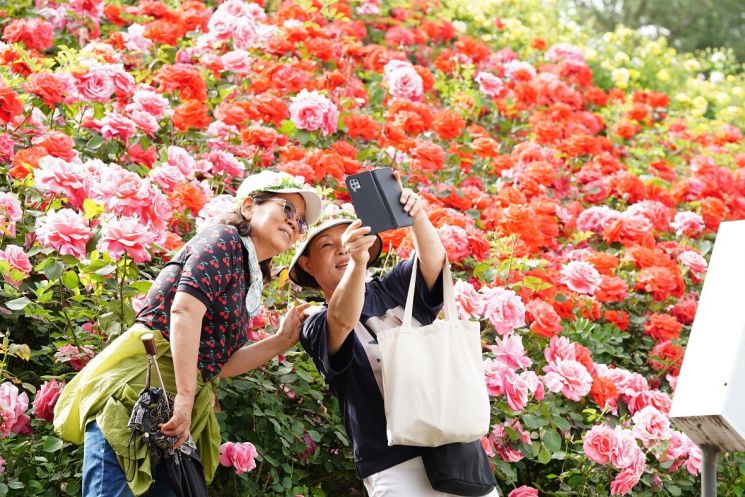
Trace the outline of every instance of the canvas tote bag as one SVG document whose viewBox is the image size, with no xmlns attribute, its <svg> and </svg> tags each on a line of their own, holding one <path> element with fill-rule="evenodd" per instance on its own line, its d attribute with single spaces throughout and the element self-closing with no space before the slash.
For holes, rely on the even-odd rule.
<svg viewBox="0 0 745 497">
<path fill-rule="evenodd" d="M 448 261 L 445 261 L 443 278 L 444 318 L 426 326 L 412 327 L 412 311 L 418 260 L 415 257 L 402 326 L 377 333 L 380 348 L 388 444 L 433 447 L 456 442 L 473 442 L 488 432 L 490 420 L 490 408 L 483 368 L 479 323 L 459 319 L 455 306 L 453 284 Z"/>
</svg>

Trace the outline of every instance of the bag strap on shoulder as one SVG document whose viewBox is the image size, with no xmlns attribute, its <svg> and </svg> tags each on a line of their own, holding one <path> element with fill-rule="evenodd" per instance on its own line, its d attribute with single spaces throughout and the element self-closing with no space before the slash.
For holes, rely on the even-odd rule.
<svg viewBox="0 0 745 497">
<path fill-rule="evenodd" d="M 458 319 L 455 305 L 454 290 L 452 277 L 449 262 L 446 256 L 443 266 L 443 298 L 444 316 L 446 321 L 453 321 Z M 414 259 L 412 270 L 412 274 L 409 286 L 407 298 L 402 325 L 404 327 L 411 327 L 414 294 L 416 285 L 416 280 L 418 264 L 418 255 L 415 251 L 413 255 Z"/>
</svg>

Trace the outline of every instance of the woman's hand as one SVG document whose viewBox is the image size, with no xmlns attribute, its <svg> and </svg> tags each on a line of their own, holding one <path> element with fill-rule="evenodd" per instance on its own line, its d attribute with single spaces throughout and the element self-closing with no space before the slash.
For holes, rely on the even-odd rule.
<svg viewBox="0 0 745 497">
<path fill-rule="evenodd" d="M 394 175 L 398 183 L 402 190 L 400 201 L 403 206 L 404 211 L 408 213 L 411 217 L 416 219 L 419 214 L 424 212 L 424 206 L 425 202 L 422 201 L 421 197 L 412 190 L 403 187 L 399 171 L 394 171 Z"/>
<path fill-rule="evenodd" d="M 370 256 L 369 251 L 370 247 L 375 243 L 376 237 L 368 234 L 371 229 L 369 226 L 362 226 L 362 221 L 357 219 L 349 225 L 343 233 L 341 239 L 342 245 L 354 262 L 366 268 Z"/>
<path fill-rule="evenodd" d="M 307 310 L 311 303 L 304 303 L 297 306 L 291 306 L 281 320 L 278 331 L 274 335 L 276 338 L 281 351 L 287 350 L 293 346 L 298 342 L 303 323 L 307 317 Z"/>
<path fill-rule="evenodd" d="M 174 445 L 174 449 L 179 447 L 185 443 L 188 438 L 190 433 L 191 416 L 194 400 L 194 395 L 187 395 L 177 394 L 174 401 L 173 411 L 173 415 L 165 424 L 161 424 L 160 429 L 163 434 L 169 436 L 178 436 L 179 438 Z"/>
</svg>

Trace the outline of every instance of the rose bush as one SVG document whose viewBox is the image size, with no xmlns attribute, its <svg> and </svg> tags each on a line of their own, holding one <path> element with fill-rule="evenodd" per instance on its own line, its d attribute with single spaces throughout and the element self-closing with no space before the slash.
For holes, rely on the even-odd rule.
<svg viewBox="0 0 745 497">
<path fill-rule="evenodd" d="M 0 8 L 0 324 L 2 362 L 0 387 L 0 495 L 79 495 L 82 450 L 56 438 L 49 424 L 61 385 L 130 324 L 157 271 L 182 244 L 226 207 L 243 176 L 271 166 L 321 187 L 330 202 L 345 202 L 344 176 L 384 164 L 400 170 L 406 183 L 419 189 L 454 267 L 459 315 L 482 322 L 485 374 L 493 410 L 492 428 L 482 441 L 504 491 L 512 497 L 544 495 L 697 495 L 702 452 L 666 418 L 717 228 L 723 220 L 745 219 L 745 79 L 726 51 L 679 55 L 665 43 L 624 28 L 601 34 L 565 18 L 553 2 L 395 1 L 184 1 L 21 1 Z M 297 348 L 251 374 L 221 383 L 218 394 L 224 450 L 213 490 L 216 495 L 363 496 L 337 406 L 308 357 Z M 260 340 L 275 330 L 281 313 L 292 300 L 311 297 L 291 286 L 283 269 L 291 253 L 275 260 L 279 275 L 265 290 L 266 305 L 253 322 L 252 339 Z M 745 490 L 740 455 L 720 459 L 720 494 L 739 495 Z M 384 233 L 385 267 L 414 247 L 404 230 Z"/>
</svg>

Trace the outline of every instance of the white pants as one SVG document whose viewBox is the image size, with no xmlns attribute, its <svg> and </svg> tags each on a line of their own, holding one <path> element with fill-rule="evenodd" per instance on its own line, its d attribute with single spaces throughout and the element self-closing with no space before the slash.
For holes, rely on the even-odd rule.
<svg viewBox="0 0 745 497">
<path fill-rule="evenodd" d="M 420 456 L 369 476 L 362 481 L 370 497 L 458 497 L 453 494 L 448 494 L 433 490 L 427 477 L 423 462 Z M 495 489 L 484 497 L 499 497 L 498 491 Z"/>
</svg>

